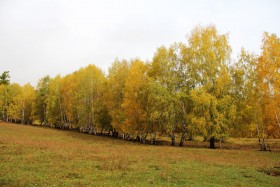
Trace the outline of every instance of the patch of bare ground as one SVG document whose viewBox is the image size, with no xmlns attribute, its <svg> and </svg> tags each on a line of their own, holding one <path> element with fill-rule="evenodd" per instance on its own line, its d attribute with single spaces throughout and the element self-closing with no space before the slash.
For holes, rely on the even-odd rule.
<svg viewBox="0 0 280 187">
<path fill-rule="evenodd" d="M 276 166 L 275 167 L 267 169 L 261 169 L 257 171 L 259 171 L 271 176 L 278 177 L 280 177 L 280 167 Z"/>
</svg>

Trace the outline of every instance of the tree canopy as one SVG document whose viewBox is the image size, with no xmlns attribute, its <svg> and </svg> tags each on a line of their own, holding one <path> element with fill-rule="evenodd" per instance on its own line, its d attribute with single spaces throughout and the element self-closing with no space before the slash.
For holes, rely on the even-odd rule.
<svg viewBox="0 0 280 187">
<path fill-rule="evenodd" d="M 0 79 L 0 85 L 4 84 L 5 85 L 9 85 L 10 84 L 10 80 L 9 71 L 5 71 L 1 74 Z"/>
<path fill-rule="evenodd" d="M 200 136 L 210 143 L 210 147 L 215 148 L 215 142 L 230 137 L 280 137 L 280 39 L 274 34 L 264 33 L 260 56 L 249 52 L 242 48 L 237 60 L 231 59 L 231 49 L 228 35 L 219 33 L 214 25 L 204 27 L 200 26 L 195 27 L 187 38 L 186 43 L 175 43 L 168 47 L 162 46 L 157 49 L 151 61 L 144 61 L 140 59 L 124 60 L 114 60 L 106 76 L 96 65 L 89 65 L 65 76 L 57 76 L 53 78 L 48 76 L 41 78 L 35 88 L 29 84 L 22 86 L 15 83 L 10 84 L 8 71 L 3 72 L 0 78 L 0 115 L 3 120 L 22 123 L 31 123 L 64 129 L 78 129 L 82 132 L 91 134 L 106 133 L 126 139 L 136 139 L 141 142 L 145 142 L 148 136 L 154 144 L 158 135 L 167 135 L 171 140 L 173 146 L 177 142 L 176 137 L 180 139 L 179 145 L 183 146 L 185 140 Z"/>
</svg>

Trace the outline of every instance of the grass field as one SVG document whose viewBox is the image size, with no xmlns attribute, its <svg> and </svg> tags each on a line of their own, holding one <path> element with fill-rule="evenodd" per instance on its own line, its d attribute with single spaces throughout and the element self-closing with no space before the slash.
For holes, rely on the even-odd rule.
<svg viewBox="0 0 280 187">
<path fill-rule="evenodd" d="M 133 142 L 124 141 L 107 137 L 95 136 L 87 135 L 76 132 L 29 126 L 25 126 L 0 122 L 0 186 L 263 186 L 280 186 L 280 177 L 269 175 L 278 172 L 280 165 L 280 143 L 278 139 L 272 142 L 275 149 L 270 152 L 261 152 L 249 145 L 254 145 L 257 139 L 230 139 L 229 145 L 233 145 L 234 149 L 219 149 L 213 150 L 202 147 L 188 147 L 188 141 L 185 148 L 176 147 L 144 145 Z M 241 148 L 248 144 L 249 149 Z"/>
</svg>

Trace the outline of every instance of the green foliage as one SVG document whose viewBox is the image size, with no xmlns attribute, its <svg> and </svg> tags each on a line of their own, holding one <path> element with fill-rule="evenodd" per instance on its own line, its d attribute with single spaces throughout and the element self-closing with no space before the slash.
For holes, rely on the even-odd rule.
<svg viewBox="0 0 280 187">
<path fill-rule="evenodd" d="M 76 71 L 77 83 L 77 106 L 76 104 L 78 114 L 79 116 L 78 122 L 78 126 L 86 128 L 96 128 L 97 117 L 95 116 L 95 112 L 100 110 L 100 106 L 105 103 L 102 99 L 104 94 L 105 88 L 105 78 L 101 70 L 97 68 L 97 67 L 93 65 L 90 65 L 85 68 L 81 68 L 77 73 Z"/>
<path fill-rule="evenodd" d="M 234 115 L 234 119 L 232 125 L 231 131 L 233 136 L 238 136 L 249 137 L 256 136 L 256 125 L 258 124 L 262 114 L 258 112 L 260 108 L 260 103 L 257 88 L 258 90 L 258 84 L 255 72 L 257 60 L 256 56 L 247 52 L 243 48 L 238 59 L 238 60 L 231 69 L 230 72 L 232 81 L 231 88 L 231 95 L 234 101 L 234 108 L 231 110 Z"/>
<path fill-rule="evenodd" d="M 200 131 L 204 137 L 208 140 L 215 137 L 218 138 L 223 138 L 228 131 L 230 123 L 229 116 L 226 115 L 231 107 L 232 102 L 229 94 L 230 86 L 230 77 L 228 71 L 228 65 L 230 58 L 231 49 L 228 43 L 228 39 L 227 35 L 219 35 L 215 27 L 213 25 L 208 27 L 196 27 L 193 31 L 189 39 L 188 53 L 189 55 L 188 59 L 191 68 L 196 70 L 196 74 L 191 74 L 194 84 L 194 88 L 190 91 L 191 107 L 191 111 L 189 116 L 195 118 L 189 120 L 196 126 L 196 130 Z"/>
<path fill-rule="evenodd" d="M 148 78 L 146 73 L 147 65 L 137 59 L 132 61 L 130 69 L 125 83 L 124 98 L 122 105 L 124 111 L 125 117 L 125 121 L 123 125 L 123 130 L 130 133 L 141 134 L 145 133 L 147 130 L 146 128 L 148 123 L 147 118 L 147 84 Z"/>
<path fill-rule="evenodd" d="M 5 85 L 9 85 L 10 84 L 10 80 L 9 71 L 5 71 L 1 74 L 0 79 L 0 85 L 3 85 L 1 84 Z"/>
<path fill-rule="evenodd" d="M 39 80 L 37 85 L 36 92 L 36 99 L 35 114 L 38 119 L 39 120 L 41 124 L 47 124 L 46 112 L 47 104 L 47 96 L 49 91 L 49 87 L 48 86 L 51 78 L 49 76 L 45 76 L 45 77 Z"/>
<path fill-rule="evenodd" d="M 263 129 L 262 132 L 263 133 L 273 137 L 280 137 L 280 106 L 280 56 L 280 38 L 273 34 L 265 33 L 263 39 L 262 47 L 262 51 L 257 63 L 256 67 L 258 84 L 259 88 L 259 96 L 261 100 L 260 105 L 261 103 L 261 111 L 263 115 L 262 122 L 263 120 L 264 125 L 260 126 Z"/>
<path fill-rule="evenodd" d="M 210 146 L 214 146 L 215 140 L 223 140 L 229 137 L 280 137 L 280 115 L 279 111 L 280 101 L 280 63 L 279 58 L 280 40 L 276 35 L 264 33 L 261 56 L 257 56 L 242 49 L 237 61 L 235 63 L 231 58 L 231 50 L 227 34 L 220 34 L 214 25 L 204 27 L 200 26 L 195 27 L 189 35 L 185 43 L 175 43 L 168 47 L 162 46 L 157 49 L 151 61 L 144 62 L 139 59 L 129 60 L 115 60 L 109 69 L 107 78 L 100 69 L 93 65 L 89 65 L 65 76 L 57 76 L 53 78 L 47 76 L 40 79 L 35 90 L 30 84 L 22 86 L 15 84 L 9 84 L 9 72 L 4 72 L 0 77 L 0 115 L 3 120 L 27 123 L 37 122 L 45 125 L 63 129 L 80 128 L 81 132 L 92 133 L 108 131 L 117 136 L 119 132 L 125 138 L 129 139 L 138 137 L 144 141 L 149 134 L 155 141 L 157 134 L 163 134 L 170 137 L 173 144 L 180 133 L 180 147 L 187 138 L 192 139 L 199 135 L 210 141 Z"/>
<path fill-rule="evenodd" d="M 53 79 L 50 79 L 50 81 L 48 85 L 48 92 L 46 100 L 46 118 L 48 122 L 51 126 L 55 126 L 58 127 L 65 123 L 64 118 L 64 113 L 61 102 L 61 95 L 60 86 L 61 78 L 62 77 L 58 76 Z"/>
<path fill-rule="evenodd" d="M 125 119 L 125 115 L 122 106 L 122 104 L 124 100 L 125 88 L 125 84 L 128 74 L 130 67 L 130 63 L 126 61 L 120 61 L 116 60 L 109 69 L 109 74 L 107 80 L 107 90 L 105 94 L 105 101 L 110 114 L 112 118 L 112 124 L 113 128 L 120 130 L 118 131 L 123 131 L 123 126 Z"/>
<path fill-rule="evenodd" d="M 96 117 L 96 122 L 98 126 L 101 130 L 102 133 L 104 129 L 106 131 L 110 131 L 112 130 L 112 126 L 111 124 L 112 118 L 109 114 L 107 107 L 104 105 L 102 106 L 100 106 L 95 113 Z"/>
</svg>

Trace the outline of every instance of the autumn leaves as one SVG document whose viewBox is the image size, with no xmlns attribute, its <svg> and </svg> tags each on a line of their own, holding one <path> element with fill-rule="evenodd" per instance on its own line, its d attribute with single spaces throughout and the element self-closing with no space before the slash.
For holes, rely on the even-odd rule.
<svg viewBox="0 0 280 187">
<path fill-rule="evenodd" d="M 199 135 L 210 141 L 210 146 L 214 148 L 216 139 L 221 140 L 230 136 L 256 136 L 263 137 L 267 136 L 280 137 L 280 131 L 280 53 L 280 41 L 277 36 L 265 33 L 262 48 L 262 52 L 259 57 L 242 50 L 236 62 L 231 59 L 231 48 L 229 44 L 227 35 L 219 34 L 214 26 L 197 27 L 193 30 L 185 43 L 175 43 L 168 48 L 164 47 L 158 48 L 151 62 L 144 62 L 139 59 L 128 61 L 122 61 L 116 60 L 109 69 L 107 76 L 99 69 L 92 64 L 64 77 L 58 76 L 54 78 L 46 77 L 39 80 L 36 90 L 30 85 L 20 86 L 16 84 L 7 85 L 1 84 L 0 89 L 1 115 L 3 119 L 26 122 L 39 122 L 45 125 L 60 128 L 77 128 L 90 129 L 91 133 L 110 131 L 117 132 L 125 139 L 136 138 L 144 143 L 148 136 L 155 142 L 158 133 L 169 135 L 173 143 L 180 133 L 180 145 L 182 145 L 186 138 L 193 138 Z"/>
</svg>

